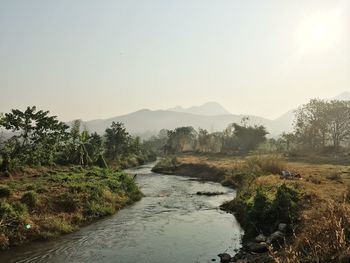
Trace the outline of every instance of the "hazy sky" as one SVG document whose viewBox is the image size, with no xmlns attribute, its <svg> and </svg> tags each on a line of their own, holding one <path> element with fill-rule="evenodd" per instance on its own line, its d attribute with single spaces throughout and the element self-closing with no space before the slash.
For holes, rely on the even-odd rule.
<svg viewBox="0 0 350 263">
<path fill-rule="evenodd" d="M 13 108 L 23 108 L 27 105 L 36 105 L 57 115 L 64 121 L 77 118 L 90 119 L 111 117 L 144 108 L 163 109 L 179 105 L 185 106 L 198 105 L 208 101 L 217 101 L 233 113 L 252 114 L 273 118 L 313 97 L 333 97 L 344 91 L 350 91 L 350 1 L 320 0 L 261 1 L 243 0 L 156 0 L 92 1 L 84 0 L 36 1 L 0 0 L 0 112 L 6 112 Z"/>
</svg>

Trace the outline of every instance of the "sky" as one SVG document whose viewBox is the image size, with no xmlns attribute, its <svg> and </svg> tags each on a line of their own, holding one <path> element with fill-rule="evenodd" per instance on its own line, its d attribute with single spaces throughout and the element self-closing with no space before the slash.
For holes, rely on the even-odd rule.
<svg viewBox="0 0 350 263">
<path fill-rule="evenodd" d="M 313 98 L 330 98 L 350 89 L 350 2 L 345 0 L 285 0 L 241 0 L 123 0 L 73 0 L 48 1 L 0 0 L 0 112 L 7 112 L 14 107 L 22 109 L 31 104 L 57 115 L 62 120 L 107 118 L 143 109 L 165 109 L 179 105 L 186 107 L 216 100 L 233 114 L 251 114 L 273 119 Z"/>
</svg>

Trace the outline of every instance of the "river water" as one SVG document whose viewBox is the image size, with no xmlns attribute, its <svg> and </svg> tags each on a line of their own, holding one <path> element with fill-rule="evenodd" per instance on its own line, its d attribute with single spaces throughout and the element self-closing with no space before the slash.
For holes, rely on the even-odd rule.
<svg viewBox="0 0 350 263">
<path fill-rule="evenodd" d="M 218 254 L 226 251 L 232 254 L 240 247 L 241 236 L 243 232 L 233 215 L 221 211 L 219 207 L 224 201 L 233 199 L 235 195 L 235 190 L 224 187 L 217 183 L 198 181 L 192 178 L 172 175 L 162 175 L 150 172 L 153 164 L 150 164 L 126 171 L 138 175 L 136 180 L 145 196 L 142 200 L 122 210 L 115 215 L 99 221 L 83 228 L 74 233 L 62 236 L 51 241 L 35 242 L 0 253 L 0 263 L 15 262 L 58 262 L 62 263 L 81 262 L 107 263 L 111 262 L 120 263 L 179 263 L 212 262 L 212 258 L 219 262 Z M 223 192 L 226 194 L 211 197 L 195 195 L 199 191 Z"/>
</svg>

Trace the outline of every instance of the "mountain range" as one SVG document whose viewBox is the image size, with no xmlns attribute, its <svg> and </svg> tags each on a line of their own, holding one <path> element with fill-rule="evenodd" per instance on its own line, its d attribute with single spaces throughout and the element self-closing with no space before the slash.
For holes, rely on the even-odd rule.
<svg viewBox="0 0 350 263">
<path fill-rule="evenodd" d="M 271 137 L 275 137 L 279 135 L 283 132 L 288 132 L 292 131 L 295 109 L 287 112 L 276 119 L 272 120 L 263 117 L 248 115 L 242 115 L 232 114 L 217 102 L 209 102 L 202 105 L 185 108 L 179 106 L 165 110 L 154 110 L 144 109 L 131 113 L 106 119 L 102 119 L 83 122 L 83 125 L 90 131 L 95 131 L 101 135 L 112 122 L 123 122 L 128 130 L 131 134 L 138 135 L 143 138 L 147 138 L 158 133 L 162 129 L 172 129 L 183 126 L 191 126 L 195 128 L 201 128 L 206 129 L 211 132 L 221 131 L 227 127 L 232 122 L 240 123 L 243 117 L 249 117 L 249 123 L 265 126 L 269 132 Z M 333 98 L 340 100 L 350 100 L 350 92 L 345 92 Z"/>
</svg>

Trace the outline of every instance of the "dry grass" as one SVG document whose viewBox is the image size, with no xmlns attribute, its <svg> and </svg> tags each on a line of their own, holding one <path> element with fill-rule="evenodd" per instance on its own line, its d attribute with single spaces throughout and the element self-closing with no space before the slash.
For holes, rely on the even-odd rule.
<svg viewBox="0 0 350 263">
<path fill-rule="evenodd" d="M 350 251 L 348 238 L 350 223 L 350 210 L 348 205 L 344 203 L 341 204 L 330 202 L 322 209 L 314 212 L 311 217 L 303 218 L 302 222 L 296 232 L 293 240 L 288 244 L 286 244 L 283 252 L 278 252 L 271 250 L 271 257 L 278 263 L 321 262 L 339 262 L 339 260 L 343 255 L 347 255 Z"/>
<path fill-rule="evenodd" d="M 252 183 L 254 187 L 262 186 L 267 187 L 275 187 L 284 183 L 288 185 L 292 184 L 303 192 L 303 209 L 300 222 L 295 230 L 294 236 L 285 247 L 283 253 L 277 252 L 272 252 L 272 255 L 276 262 L 286 262 L 290 263 L 305 262 L 339 262 L 339 256 L 350 252 L 350 244 L 348 243 L 350 235 L 350 167 L 342 165 L 316 164 L 297 162 L 286 162 L 285 169 L 301 175 L 301 179 L 295 180 L 286 180 L 277 175 L 272 174 L 264 176 L 256 177 Z M 201 163 L 206 163 L 226 171 L 227 175 L 235 174 L 231 171 L 242 170 L 245 164 L 243 159 L 224 157 L 215 158 L 211 157 L 183 156 L 178 158 L 180 162 Z"/>
</svg>

